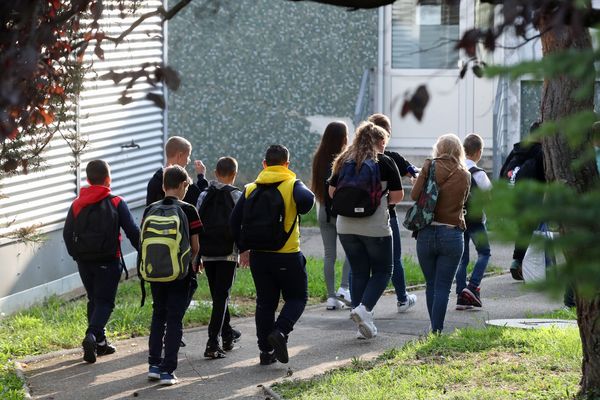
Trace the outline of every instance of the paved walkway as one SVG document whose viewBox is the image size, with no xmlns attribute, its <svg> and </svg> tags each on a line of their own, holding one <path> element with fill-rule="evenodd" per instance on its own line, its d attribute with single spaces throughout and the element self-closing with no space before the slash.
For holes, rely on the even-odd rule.
<svg viewBox="0 0 600 400">
<path fill-rule="evenodd" d="M 368 341 L 355 340 L 356 327 L 350 319 L 348 310 L 326 311 L 322 304 L 308 308 L 292 333 L 289 342 L 290 363 L 286 365 L 277 363 L 270 366 L 259 366 L 253 318 L 235 319 L 232 324 L 244 334 L 239 344 L 225 359 L 207 360 L 202 357 L 207 336 L 206 327 L 187 330 L 185 335 L 188 346 L 182 349 L 177 373 L 181 383 L 172 387 L 161 387 L 146 380 L 147 337 L 139 338 L 119 342 L 117 354 L 100 358 L 92 366 L 81 361 L 81 351 L 70 351 L 48 355 L 29 362 L 25 370 L 33 398 L 51 400 L 72 400 L 127 399 L 135 397 L 142 399 L 264 399 L 265 395 L 257 385 L 269 385 L 278 380 L 310 377 L 350 362 L 353 357 L 371 358 L 390 348 L 401 345 L 426 333 L 429 327 L 423 291 L 419 289 L 417 307 L 405 314 L 396 314 L 394 295 L 383 296 L 375 309 L 375 322 L 380 333 L 375 339 Z M 455 296 L 451 296 L 446 321 L 446 330 L 467 326 L 482 326 L 485 319 L 514 318 L 555 310 L 561 306 L 560 302 L 552 301 L 541 294 L 522 291 L 522 284 L 512 281 L 509 275 L 485 278 L 482 289 L 484 308 L 480 311 L 454 311 Z M 307 231 L 303 240 L 307 253 L 318 255 L 316 248 L 311 242 L 316 240 L 313 231 Z"/>
</svg>

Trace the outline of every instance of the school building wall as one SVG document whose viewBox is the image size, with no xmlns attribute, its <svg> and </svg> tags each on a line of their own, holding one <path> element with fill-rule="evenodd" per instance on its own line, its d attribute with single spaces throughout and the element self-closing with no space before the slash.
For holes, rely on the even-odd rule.
<svg viewBox="0 0 600 400">
<path fill-rule="evenodd" d="M 303 179 L 308 180 L 312 156 L 326 123 L 340 118 L 350 123 L 353 116 L 362 76 L 365 69 L 377 66 L 377 10 L 348 11 L 342 8 L 304 2 L 261 0 L 238 0 L 223 3 L 218 10 L 204 10 L 201 5 L 192 3 L 168 25 L 169 62 L 181 75 L 181 88 L 169 93 L 168 130 L 170 135 L 180 135 L 190 139 L 194 147 L 192 158 L 202 158 L 211 174 L 219 156 L 230 155 L 239 161 L 240 174 L 239 183 L 252 181 L 260 169 L 265 150 L 269 144 L 282 143 L 291 151 L 291 168 Z"/>
<path fill-rule="evenodd" d="M 70 134 L 76 134 L 88 143 L 82 155 L 74 155 L 65 141 L 57 133 L 43 154 L 45 162 L 41 170 L 8 177 L 0 177 L 0 256 L 1 263 L 0 296 L 0 313 L 8 314 L 38 302 L 53 294 L 64 294 L 82 286 L 75 263 L 67 253 L 62 237 L 62 230 L 69 206 L 86 183 L 85 168 L 90 159 L 104 158 L 111 166 L 113 192 L 126 200 L 138 224 L 145 201 L 146 184 L 152 175 L 163 163 L 163 149 L 165 133 L 165 113 L 144 97 L 149 92 L 163 94 L 162 86 L 153 87 L 145 83 L 136 84 L 128 93 L 135 101 L 123 106 L 118 101 L 128 81 L 122 81 L 118 86 L 111 80 L 97 78 L 112 70 L 118 71 L 136 69 L 143 63 L 161 63 L 164 59 L 163 29 L 158 17 L 145 20 L 129 37 L 127 41 L 115 47 L 103 42 L 105 60 L 99 60 L 93 56 L 93 44 L 89 49 L 85 60 L 93 64 L 93 69 L 86 73 L 80 98 L 74 108 L 77 117 L 63 128 Z M 116 36 L 131 24 L 135 17 L 120 18 L 118 9 L 106 8 L 101 22 L 109 35 Z M 44 238 L 39 242 L 24 242 L 12 237 L 20 229 L 32 228 Z M 135 254 L 126 238 L 123 243 L 124 259 L 130 268 L 134 268 Z M 163 5 L 163 0 L 146 0 L 137 13 L 144 13 Z"/>
</svg>

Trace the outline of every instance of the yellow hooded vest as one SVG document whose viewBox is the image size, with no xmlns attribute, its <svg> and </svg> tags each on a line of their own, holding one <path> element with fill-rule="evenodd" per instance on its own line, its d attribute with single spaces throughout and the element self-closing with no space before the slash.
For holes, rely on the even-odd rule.
<svg viewBox="0 0 600 400">
<path fill-rule="evenodd" d="M 296 174 L 284 166 L 278 165 L 276 166 L 269 166 L 261 171 L 254 183 L 248 184 L 245 189 L 245 198 L 248 198 L 252 192 L 256 189 L 257 184 L 269 184 L 283 182 L 277 187 L 284 201 L 285 207 L 285 211 L 284 230 L 289 231 L 296 220 L 298 218 L 296 204 L 293 198 L 293 190 L 296 179 Z M 273 252 L 278 253 L 295 253 L 300 251 L 300 243 L 299 239 L 300 235 L 299 227 L 299 223 L 296 223 L 293 231 L 284 246 L 280 249 Z"/>
</svg>

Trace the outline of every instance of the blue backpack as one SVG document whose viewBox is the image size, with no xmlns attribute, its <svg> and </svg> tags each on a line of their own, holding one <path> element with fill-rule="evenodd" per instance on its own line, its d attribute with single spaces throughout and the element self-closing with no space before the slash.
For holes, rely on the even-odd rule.
<svg viewBox="0 0 600 400">
<path fill-rule="evenodd" d="M 365 161 L 357 169 L 357 164 L 354 160 L 346 161 L 339 172 L 337 184 L 332 201 L 332 210 L 338 215 L 357 218 L 370 216 L 374 214 L 380 204 L 383 193 L 379 165 L 375 160 L 369 159 Z"/>
</svg>

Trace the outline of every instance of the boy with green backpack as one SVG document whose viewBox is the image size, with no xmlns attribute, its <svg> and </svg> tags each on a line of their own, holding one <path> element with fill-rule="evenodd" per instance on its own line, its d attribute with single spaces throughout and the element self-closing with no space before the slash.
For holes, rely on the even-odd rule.
<svg viewBox="0 0 600 400">
<path fill-rule="evenodd" d="M 165 168 L 163 179 L 163 188 L 165 192 L 165 198 L 149 205 L 144 212 L 141 227 L 140 257 L 138 271 L 143 287 L 144 281 L 150 282 L 153 301 L 153 312 L 149 340 L 149 380 L 159 380 L 161 385 L 172 385 L 178 382 L 174 372 L 177 366 L 178 355 L 182 334 L 182 322 L 188 303 L 188 295 L 193 275 L 198 272 L 198 265 L 191 265 L 199 251 L 198 236 L 202 229 L 202 224 L 195 207 L 182 201 L 190 184 L 190 178 L 182 167 L 176 165 Z M 162 356 L 164 345 L 164 358 Z"/>
</svg>

